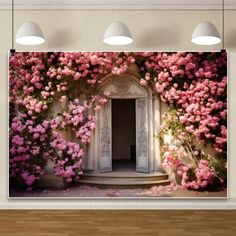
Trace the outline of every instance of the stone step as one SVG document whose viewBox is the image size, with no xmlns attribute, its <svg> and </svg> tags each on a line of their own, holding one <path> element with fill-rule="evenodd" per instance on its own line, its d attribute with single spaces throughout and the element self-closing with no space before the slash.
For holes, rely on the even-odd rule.
<svg viewBox="0 0 236 236">
<path fill-rule="evenodd" d="M 150 174 L 146 173 L 130 172 L 109 172 L 111 173 L 95 174 L 83 174 L 78 182 L 82 184 L 104 185 L 105 186 L 141 186 L 166 185 L 170 183 L 169 177 L 168 179 L 168 174 L 159 172 L 154 173 Z"/>
</svg>

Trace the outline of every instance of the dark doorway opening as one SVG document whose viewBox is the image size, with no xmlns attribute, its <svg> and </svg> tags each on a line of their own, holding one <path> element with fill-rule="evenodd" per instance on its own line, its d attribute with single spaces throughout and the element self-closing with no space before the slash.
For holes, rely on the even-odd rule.
<svg viewBox="0 0 236 236">
<path fill-rule="evenodd" d="M 136 136 L 135 107 L 135 99 L 113 99 L 112 102 L 112 171 L 135 171 L 136 167 Z"/>
</svg>

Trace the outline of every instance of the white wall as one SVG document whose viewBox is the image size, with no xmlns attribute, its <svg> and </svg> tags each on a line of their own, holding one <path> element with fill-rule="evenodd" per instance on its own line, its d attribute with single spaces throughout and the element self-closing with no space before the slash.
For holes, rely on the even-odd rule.
<svg viewBox="0 0 236 236">
<path fill-rule="evenodd" d="M 135 51 L 142 50 L 165 51 L 199 51 L 221 50 L 221 45 L 208 47 L 196 46 L 190 42 L 192 31 L 197 24 L 203 20 L 212 20 L 221 32 L 221 11 L 176 11 L 172 10 L 168 11 L 94 11 L 90 10 L 78 11 L 43 11 L 17 11 L 15 17 L 16 29 L 27 20 L 33 20 L 40 24 L 47 39 L 46 43 L 37 47 L 25 47 L 17 45 L 14 47 L 19 51 L 31 51 L 35 50 L 42 51 L 111 51 L 118 50 Z M 236 65 L 236 11 L 227 11 L 225 15 L 225 41 L 226 47 L 229 53 L 229 126 L 229 175 L 229 200 L 193 200 L 185 199 L 181 200 L 173 199 L 162 200 L 122 199 L 96 199 L 44 200 L 8 200 L 8 190 L 7 186 L 8 178 L 8 171 L 7 167 L 8 159 L 8 115 L 7 101 L 8 91 L 7 84 L 8 62 L 8 52 L 11 47 L 11 19 L 10 11 L 1 10 L 0 15 L 0 106 L 1 111 L 0 138 L 0 156 L 1 160 L 0 165 L 0 208 L 102 208 L 106 207 L 113 208 L 147 208 L 152 209 L 157 208 L 161 209 L 170 208 L 236 208 L 236 124 L 235 120 L 236 114 L 236 109 L 234 109 L 236 101 Z M 121 20 L 127 23 L 134 36 L 135 42 L 128 46 L 117 47 L 105 45 L 102 41 L 103 34 L 106 27 L 114 20 Z"/>
</svg>

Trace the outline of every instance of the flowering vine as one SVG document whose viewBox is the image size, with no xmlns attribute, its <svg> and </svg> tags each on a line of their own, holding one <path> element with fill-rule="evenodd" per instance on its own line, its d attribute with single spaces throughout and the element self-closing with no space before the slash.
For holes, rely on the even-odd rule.
<svg viewBox="0 0 236 236">
<path fill-rule="evenodd" d="M 226 53 L 217 52 L 213 53 L 190 53 L 180 52 L 178 53 L 140 53 L 141 59 L 135 60 L 142 72 L 143 77 L 139 82 L 144 85 L 149 85 L 155 89 L 160 94 L 162 101 L 172 105 L 182 114 L 180 121 L 186 126 L 186 130 L 191 133 L 199 140 L 204 140 L 212 144 L 217 152 L 226 155 L 227 145 L 227 80 L 226 73 L 227 60 Z M 143 57 L 147 58 L 144 61 Z"/>
<path fill-rule="evenodd" d="M 181 117 L 178 111 L 172 109 L 163 115 L 163 119 L 164 121 L 161 127 L 161 131 L 159 135 L 161 146 L 162 165 L 166 170 L 170 170 L 180 177 L 179 183 L 184 188 L 195 190 L 208 189 L 216 189 L 221 188 L 226 185 L 227 177 L 226 159 L 222 159 L 220 156 L 207 154 L 199 143 L 194 142 L 194 135 L 188 132 L 185 127 L 181 122 L 179 117 Z M 168 141 L 164 139 L 167 137 Z"/>
</svg>

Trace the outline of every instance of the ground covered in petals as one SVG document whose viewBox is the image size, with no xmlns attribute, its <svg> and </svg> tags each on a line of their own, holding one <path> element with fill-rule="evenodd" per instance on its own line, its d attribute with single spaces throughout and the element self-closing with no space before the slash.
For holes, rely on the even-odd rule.
<svg viewBox="0 0 236 236">
<path fill-rule="evenodd" d="M 209 197 L 227 197 L 227 189 L 221 190 L 216 192 L 206 191 L 195 191 L 183 189 L 181 186 L 172 184 L 165 186 L 155 186 L 147 188 L 125 188 L 97 187 L 84 185 L 68 188 L 64 190 L 50 190 L 52 189 L 44 190 L 37 190 L 30 192 L 19 190 L 15 190 L 10 192 L 10 197 L 43 197 L 41 198 L 48 197 L 63 197 L 61 198 L 68 197 L 109 197 L 136 197 L 134 198 L 141 197 L 167 197 L 165 198 L 174 197 L 202 197 L 200 198 Z"/>
</svg>

